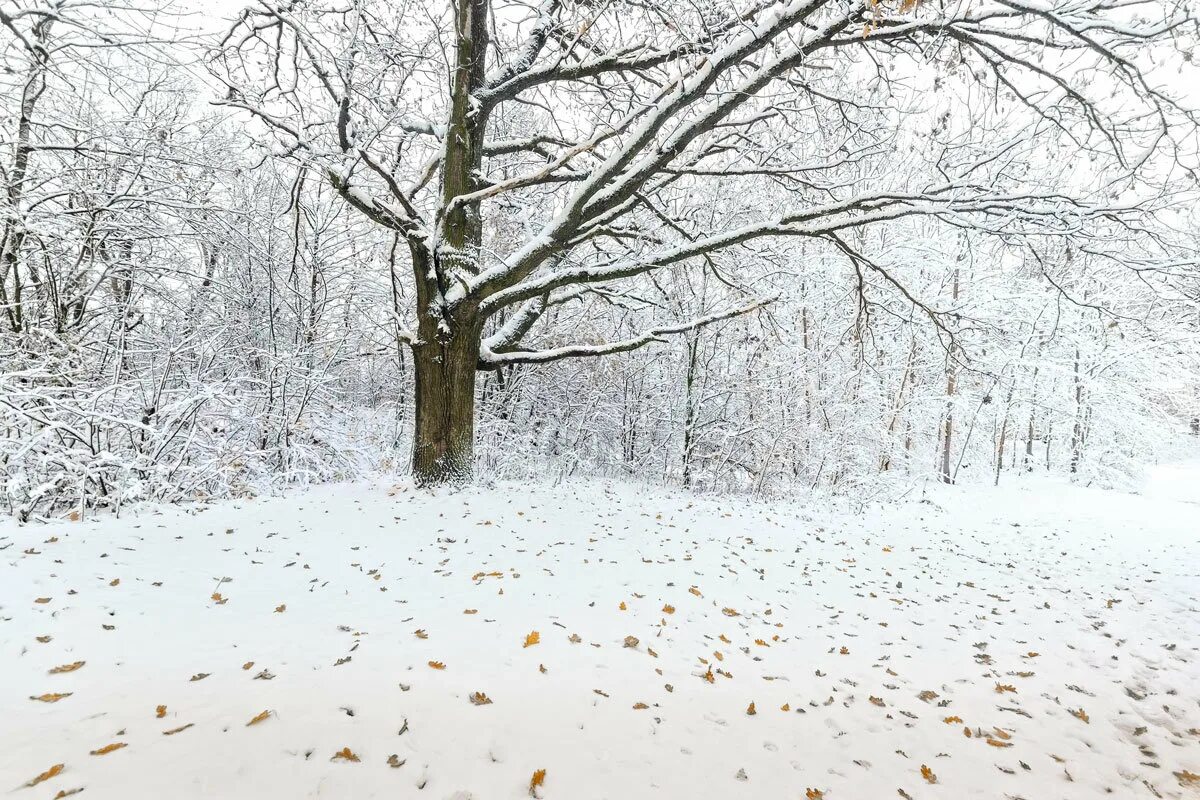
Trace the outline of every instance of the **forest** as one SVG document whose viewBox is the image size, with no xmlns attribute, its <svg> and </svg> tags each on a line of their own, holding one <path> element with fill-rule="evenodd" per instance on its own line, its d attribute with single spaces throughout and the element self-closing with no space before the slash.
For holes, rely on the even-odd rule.
<svg viewBox="0 0 1200 800">
<path fill-rule="evenodd" d="M 944 8 L 921 2 L 514 2 L 260 3 L 247 8 L 32 0 L 0 6 L 0 168 L 4 183 L 0 260 L 0 456 L 5 510 L 21 518 L 155 501 L 268 495 L 282 487 L 394 471 L 424 483 L 546 475 L 619 477 L 700 491 L 770 495 L 808 488 L 854 493 L 889 479 L 992 482 L 1028 472 L 1065 474 L 1084 484 L 1118 486 L 1200 415 L 1200 283 L 1196 263 L 1196 20 L 1185 3 L 1005 2 Z"/>
</svg>

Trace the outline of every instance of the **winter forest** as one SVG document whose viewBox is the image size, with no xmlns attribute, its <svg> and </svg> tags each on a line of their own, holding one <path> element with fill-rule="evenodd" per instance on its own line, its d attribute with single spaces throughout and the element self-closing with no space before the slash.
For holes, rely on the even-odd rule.
<svg viewBox="0 0 1200 800">
<path fill-rule="evenodd" d="M 0 0 L 0 683 L 21 686 L 1 703 L 1 782 L 40 797 L 438 797 L 1005 798 L 1200 797 L 1200 510 L 1200 5 L 1184 0 Z M 182 678 L 191 701 L 141 697 L 148 672 L 94 674 L 157 648 L 164 698 Z M 45 748 L 72 730 L 78 764 Z M 228 623 L 252 594 L 264 615 Z M 164 723 L 138 754 L 137 727 Z M 172 577 L 196 596 L 165 600 Z M 407 712 L 388 712 L 398 680 Z"/>
</svg>

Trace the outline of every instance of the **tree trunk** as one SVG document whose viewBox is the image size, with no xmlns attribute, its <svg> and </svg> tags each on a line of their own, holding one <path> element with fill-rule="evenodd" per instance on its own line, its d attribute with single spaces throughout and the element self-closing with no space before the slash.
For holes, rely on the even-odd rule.
<svg viewBox="0 0 1200 800">
<path fill-rule="evenodd" d="M 467 482 L 472 475 L 475 406 L 475 384 L 480 344 L 478 330 L 461 330 L 449 339 L 414 345 L 415 391 L 415 422 L 412 459 L 412 472 L 415 482 L 421 486 Z"/>
</svg>

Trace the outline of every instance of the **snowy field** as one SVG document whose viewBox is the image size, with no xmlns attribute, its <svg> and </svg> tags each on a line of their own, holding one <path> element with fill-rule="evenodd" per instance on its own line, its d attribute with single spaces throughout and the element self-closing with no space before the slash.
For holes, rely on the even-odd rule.
<svg viewBox="0 0 1200 800">
<path fill-rule="evenodd" d="M 886 507 L 782 506 L 598 485 L 482 488 L 433 496 L 371 485 L 326 487 L 278 499 L 146 512 L 122 519 L 34 525 L 0 524 L 0 788 L 11 797 L 162 798 L 562 798 L 720 798 L 866 800 L 890 798 L 1197 798 L 1200 786 L 1200 468 L 1159 472 L 1141 496 L 1040 483 L 1039 488 L 929 489 Z"/>
</svg>

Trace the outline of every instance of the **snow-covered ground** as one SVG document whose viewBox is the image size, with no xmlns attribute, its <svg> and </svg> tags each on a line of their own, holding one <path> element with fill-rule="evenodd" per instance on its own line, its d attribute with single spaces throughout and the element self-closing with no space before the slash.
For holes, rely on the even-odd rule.
<svg viewBox="0 0 1200 800">
<path fill-rule="evenodd" d="M 0 527 L 0 790 L 17 797 L 160 798 L 526 798 L 846 798 L 1191 798 L 1200 796 L 1200 473 L 1196 466 L 1157 473 L 1143 497 L 1053 484 L 992 490 L 938 487 L 856 515 L 829 505 L 768 505 L 605 486 L 503 486 L 435 496 L 365 485 L 327 487 L 276 499 L 150 512 L 124 519 Z"/>
</svg>

